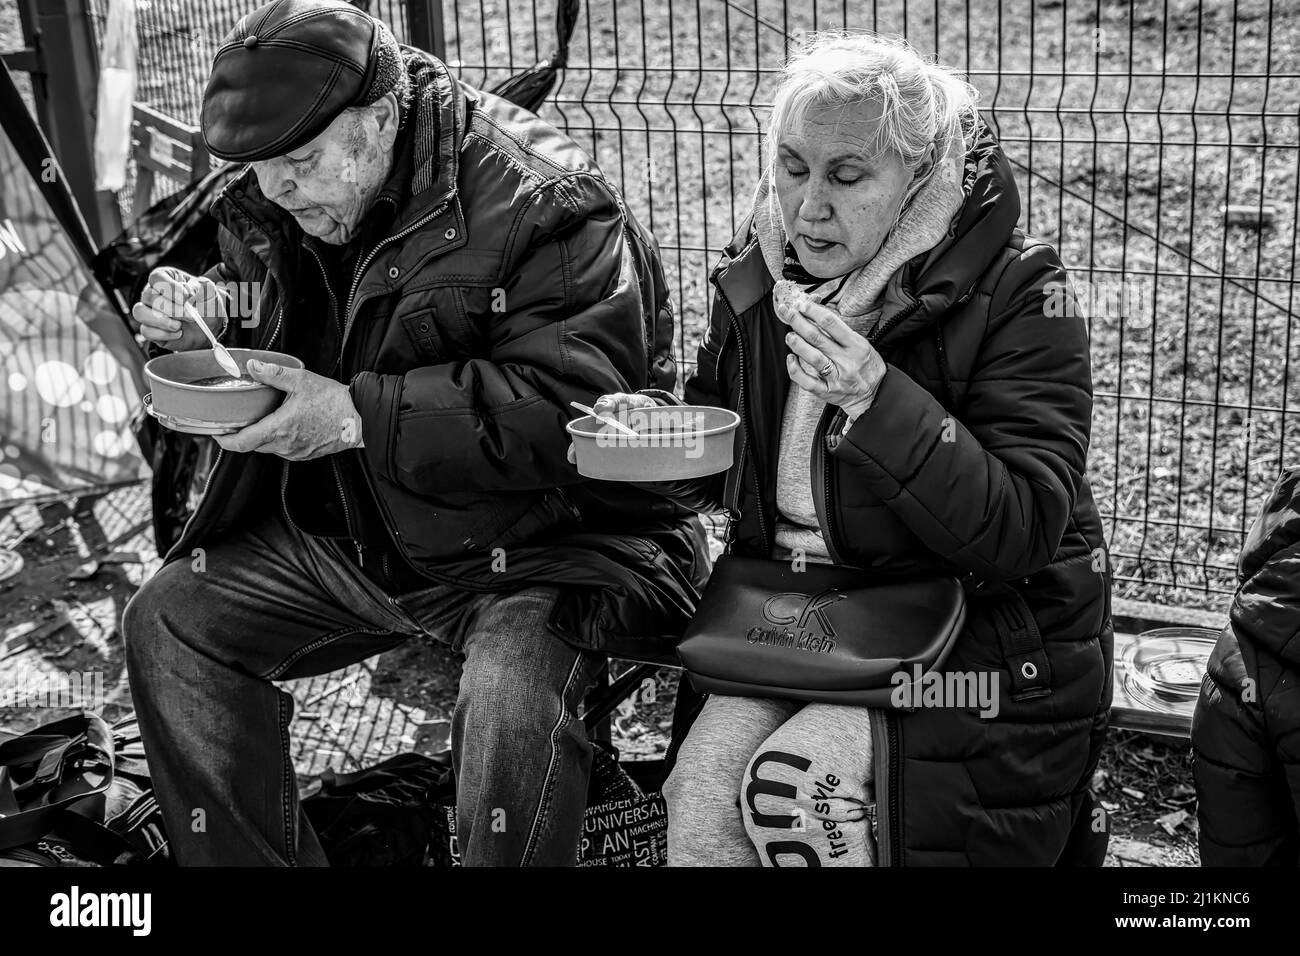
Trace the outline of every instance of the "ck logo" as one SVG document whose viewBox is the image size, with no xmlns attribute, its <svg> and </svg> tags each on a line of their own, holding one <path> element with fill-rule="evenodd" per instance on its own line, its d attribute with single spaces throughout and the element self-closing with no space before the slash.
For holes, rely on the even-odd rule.
<svg viewBox="0 0 1300 956">
<path fill-rule="evenodd" d="M 776 594 L 765 601 L 762 610 L 763 618 L 771 624 L 783 627 L 793 624 L 800 631 L 806 631 L 810 617 L 815 617 L 824 637 L 832 639 L 837 635 L 825 612 L 828 607 L 845 599 L 847 595 L 834 589 L 828 589 L 813 595 L 790 592 Z"/>
</svg>

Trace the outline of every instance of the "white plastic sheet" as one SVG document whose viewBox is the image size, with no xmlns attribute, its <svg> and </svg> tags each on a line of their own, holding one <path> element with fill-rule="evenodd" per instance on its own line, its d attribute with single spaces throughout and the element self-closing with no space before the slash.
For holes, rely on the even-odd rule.
<svg viewBox="0 0 1300 956">
<path fill-rule="evenodd" d="M 110 0 L 102 51 L 97 104 L 97 117 L 94 145 L 96 189 L 115 191 L 124 188 L 131 143 L 131 127 L 136 85 L 136 58 L 137 48 L 135 0 Z"/>
</svg>

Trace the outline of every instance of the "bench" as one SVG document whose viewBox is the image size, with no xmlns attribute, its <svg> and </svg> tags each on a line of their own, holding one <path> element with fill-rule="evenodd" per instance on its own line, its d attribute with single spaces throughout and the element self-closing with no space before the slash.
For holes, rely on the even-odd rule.
<svg viewBox="0 0 1300 956">
<path fill-rule="evenodd" d="M 132 139 L 131 155 L 136 167 L 136 178 L 130 217 L 133 221 L 149 208 L 156 177 L 162 175 L 183 184 L 199 182 L 210 170 L 213 164 L 198 127 L 183 123 L 137 101 L 133 106 Z"/>
</svg>

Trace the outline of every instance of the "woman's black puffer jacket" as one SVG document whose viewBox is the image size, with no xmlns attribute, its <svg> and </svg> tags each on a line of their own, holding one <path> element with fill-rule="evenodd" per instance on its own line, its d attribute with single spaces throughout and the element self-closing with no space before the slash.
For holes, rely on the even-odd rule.
<svg viewBox="0 0 1300 956">
<path fill-rule="evenodd" d="M 1019 197 L 1007 160 L 987 129 L 967 157 L 964 206 L 941 244 L 904 266 L 901 297 L 886 297 L 882 319 L 870 337 L 889 365 L 877 398 L 841 440 L 842 412 L 831 406 L 818 427 L 811 466 L 823 531 L 837 562 L 873 571 L 954 573 L 969 584 L 968 620 L 946 668 L 996 674 L 1000 688 L 998 716 L 984 720 L 973 708 L 880 712 L 875 739 L 879 860 L 896 865 L 1102 863 L 1106 844 L 1103 820 L 1091 812 L 1089 784 L 1105 738 L 1111 695 L 1110 571 L 1102 530 L 1085 471 L 1092 407 L 1089 341 L 1056 251 L 1018 230 Z M 769 557 L 774 540 L 778 448 L 787 390 L 785 328 L 774 313 L 771 278 L 751 230 L 743 229 L 716 270 L 714 311 L 685 400 L 739 410 L 744 437 L 735 475 L 680 484 L 671 496 L 701 511 L 731 511 L 728 545 L 735 554 Z"/>
</svg>

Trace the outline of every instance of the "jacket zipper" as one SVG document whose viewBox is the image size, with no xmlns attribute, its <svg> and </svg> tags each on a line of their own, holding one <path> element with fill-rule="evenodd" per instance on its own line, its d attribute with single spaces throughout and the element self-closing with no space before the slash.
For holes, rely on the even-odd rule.
<svg viewBox="0 0 1300 956">
<path fill-rule="evenodd" d="M 876 791 L 877 839 L 877 866 L 903 867 L 901 805 L 901 724 L 897 715 L 881 709 L 871 708 L 869 712 L 873 741 L 873 769 Z M 905 319 L 919 310 L 923 303 L 917 299 L 912 305 L 896 314 L 868 335 L 868 340 L 874 345 Z M 833 531 L 830 508 L 831 502 L 829 467 L 827 462 L 825 497 L 828 531 Z M 833 541 L 829 536 L 826 540 L 833 554 Z"/>
<path fill-rule="evenodd" d="M 407 566 L 417 574 L 437 582 L 454 586 L 467 590 L 483 593 L 491 592 L 497 589 L 474 581 L 459 578 L 416 566 L 410 558 L 401 542 L 401 537 L 375 484 L 369 469 L 364 467 L 360 469 L 375 501 L 385 526 L 398 546 L 397 551 Z"/>
<path fill-rule="evenodd" d="M 868 713 L 872 732 L 873 754 L 873 773 L 875 785 L 877 834 L 877 866 L 903 866 L 899 785 L 901 759 L 899 738 L 901 731 L 896 716 L 877 708 L 871 708 Z M 879 759 L 883 753 L 885 760 Z"/>
<path fill-rule="evenodd" d="M 429 213 L 399 232 L 386 238 L 375 245 L 355 269 L 344 312 L 345 320 L 341 335 L 340 350 L 340 367 L 353 320 L 352 309 L 354 298 L 362 276 L 379 251 L 387 245 L 408 235 L 439 215 L 451 204 L 449 199 Z M 446 584 L 452 584 L 466 589 L 487 592 L 492 588 L 468 584 L 448 575 L 440 575 L 415 566 L 401 542 L 401 537 L 390 517 L 368 468 L 363 465 L 361 470 L 387 530 L 396 544 L 405 563 L 418 574 Z M 358 553 L 360 556 L 360 546 L 357 542 Z"/>
<path fill-rule="evenodd" d="M 353 524 L 345 490 L 338 466 L 337 456 L 331 456 L 331 464 L 332 470 L 338 490 L 344 513 L 345 523 L 357 554 L 358 566 L 364 568 L 364 554 L 359 540 L 353 530 Z"/>
<path fill-rule="evenodd" d="M 280 490 L 281 502 L 285 520 L 300 534 L 305 536 L 309 535 L 292 519 L 287 503 L 287 492 L 288 470 L 290 462 L 286 460 L 282 464 Z M 363 556 L 360 546 L 354 536 L 353 542 L 357 552 L 359 567 L 364 567 Z M 339 487 L 341 498 L 344 502 L 345 520 L 350 521 L 341 483 Z M 389 594 L 388 599 L 390 604 L 395 604 L 393 597 Z M 335 468 L 336 481 L 339 481 L 337 468 Z M 388 569 L 385 565 L 385 575 Z"/>
<path fill-rule="evenodd" d="M 283 303 L 277 304 L 276 315 L 276 321 L 270 336 L 263 341 L 263 347 L 268 348 L 274 344 L 275 340 L 279 333 L 283 317 Z"/>
<path fill-rule="evenodd" d="M 209 487 L 221 461 L 224 450 L 220 446 L 206 477 L 203 489 L 193 511 L 186 522 L 172 547 L 164 557 L 162 563 L 165 564 L 170 560 L 185 537 L 198 514 L 205 500 Z"/>
<path fill-rule="evenodd" d="M 919 300 L 915 300 L 911 305 L 892 316 L 887 322 L 883 323 L 867 336 L 869 341 L 874 345 L 905 319 L 921 309 L 923 303 Z"/>
<path fill-rule="evenodd" d="M 331 468 L 344 512 L 345 524 L 357 555 L 358 567 L 364 568 L 364 555 L 357 532 L 354 527 L 345 489 L 339 469 L 337 455 L 331 455 Z M 342 341 L 343 335 L 339 320 L 338 303 L 323 263 L 315 249 L 310 246 L 306 246 L 319 268 L 331 305 L 331 317 L 333 318 L 340 337 L 340 348 L 335 367 L 336 371 L 341 371 L 343 355 Z"/>
<path fill-rule="evenodd" d="M 839 545 L 833 500 L 832 483 L 834 469 L 831 455 L 826 454 L 826 443 L 831 432 L 828 426 L 838 420 L 840 413 L 828 405 L 824 410 L 813 437 L 811 473 L 816 475 L 820 469 L 823 507 L 819 516 L 821 528 L 830 559 L 837 564 L 844 563 Z"/>
<path fill-rule="evenodd" d="M 718 294 L 727 312 L 737 344 L 740 374 L 740 403 L 743 410 L 742 418 L 745 428 L 742 444 L 742 465 L 747 455 L 750 436 L 754 430 L 750 415 L 750 408 L 747 364 L 746 360 L 747 348 L 739 319 L 720 284 L 717 284 Z M 756 464 L 754 468 L 755 494 L 755 506 L 759 529 L 760 548 L 765 552 L 771 550 L 767 539 L 766 522 L 763 509 L 762 494 L 762 485 Z M 719 367 L 726 342 L 725 329 L 724 336 L 719 345 Z"/>
<path fill-rule="evenodd" d="M 416 566 L 407 553 L 400 535 L 377 488 L 368 468 L 363 466 L 360 470 L 375 501 L 386 529 L 393 539 L 404 562 L 417 574 L 442 583 L 453 585 L 469 590 L 487 592 L 494 589 L 476 583 L 463 581 L 450 575 L 439 574 Z M 341 333 L 340 350 L 340 365 L 353 322 L 352 309 L 354 298 L 361 278 L 371 262 L 383 247 L 410 234 L 442 213 L 450 204 L 450 198 L 429 213 L 399 232 L 388 237 L 376 244 L 355 269 L 345 308 L 345 322 Z M 327 286 L 333 299 L 332 290 L 327 282 Z M 323 266 L 317 256 L 318 265 Z"/>
<path fill-rule="evenodd" d="M 321 273 L 331 305 L 331 316 L 334 320 L 340 339 L 340 352 L 336 360 L 336 370 L 342 370 L 342 328 L 339 320 L 338 303 L 329 278 L 323 263 L 315 249 L 310 246 L 305 246 L 316 262 Z"/>
<path fill-rule="evenodd" d="M 352 309 L 355 295 L 362 276 L 379 251 L 389 244 L 405 237 L 442 213 L 450 205 L 451 199 L 448 200 L 398 233 L 389 236 L 377 243 L 355 269 L 344 312 L 344 324 L 340 349 L 341 354 L 346 346 L 347 338 L 353 323 Z"/>
</svg>

